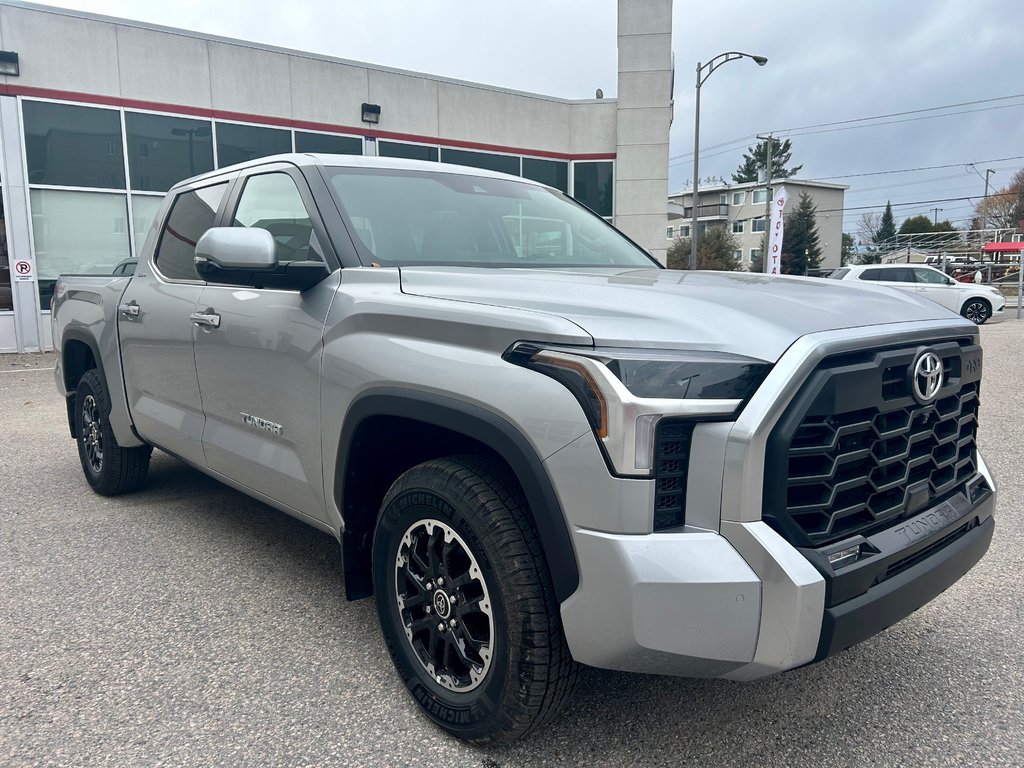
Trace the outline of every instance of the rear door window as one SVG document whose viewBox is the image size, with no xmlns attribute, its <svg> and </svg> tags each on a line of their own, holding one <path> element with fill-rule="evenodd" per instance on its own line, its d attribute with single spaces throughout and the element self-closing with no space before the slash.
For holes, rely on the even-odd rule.
<svg viewBox="0 0 1024 768">
<path fill-rule="evenodd" d="M 159 272 L 168 279 L 196 281 L 200 279 L 195 267 L 195 246 L 201 236 L 213 226 L 217 212 L 227 189 L 227 181 L 181 193 L 176 197 L 160 237 L 154 260 Z"/>
<path fill-rule="evenodd" d="M 908 268 L 877 268 L 864 270 L 859 277 L 860 280 L 864 280 L 886 282 L 899 282 L 914 283 L 913 271 Z"/>
</svg>

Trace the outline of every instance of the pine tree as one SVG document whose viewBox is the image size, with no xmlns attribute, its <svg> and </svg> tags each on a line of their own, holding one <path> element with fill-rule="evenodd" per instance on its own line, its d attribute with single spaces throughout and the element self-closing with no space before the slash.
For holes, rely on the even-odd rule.
<svg viewBox="0 0 1024 768">
<path fill-rule="evenodd" d="M 783 274 L 804 275 L 820 267 L 822 255 L 816 221 L 816 206 L 808 193 L 802 192 L 798 202 L 792 213 L 786 216 L 784 230 L 782 250 L 782 270 Z"/>
<path fill-rule="evenodd" d="M 737 271 L 740 267 L 740 261 L 735 254 L 739 247 L 736 237 L 723 226 L 711 226 L 703 233 L 698 244 L 697 268 L 701 270 Z M 666 263 L 669 269 L 685 270 L 689 268 L 690 238 L 678 238 L 668 247 Z"/>
<path fill-rule="evenodd" d="M 767 170 L 768 139 L 763 139 L 755 147 L 748 147 L 748 152 L 744 154 L 743 161 L 731 177 L 735 183 L 753 182 L 758 181 L 758 172 Z M 791 168 L 786 168 L 791 160 L 792 149 L 790 139 L 782 140 L 771 138 L 772 149 L 771 153 L 772 179 L 791 178 L 802 169 L 802 165 Z"/>
<path fill-rule="evenodd" d="M 880 222 L 878 229 L 875 234 L 874 239 L 875 244 L 881 246 L 888 240 L 895 237 L 897 233 L 891 203 L 891 201 L 887 201 L 887 205 Z"/>
</svg>

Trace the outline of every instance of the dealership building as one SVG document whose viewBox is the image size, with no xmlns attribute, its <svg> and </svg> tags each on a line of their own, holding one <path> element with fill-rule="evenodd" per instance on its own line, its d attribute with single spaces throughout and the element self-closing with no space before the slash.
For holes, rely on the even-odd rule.
<svg viewBox="0 0 1024 768">
<path fill-rule="evenodd" d="M 576 197 L 664 261 L 669 127 L 671 120 L 671 0 L 618 0 L 617 98 L 575 100 L 523 92 L 180 30 L 25 3 L 0 0 L 0 185 L 3 219 L 0 248 L 0 352 L 50 349 L 49 300 L 59 273 L 111 274 L 122 261 L 138 256 L 165 192 L 180 179 L 250 159 L 285 152 L 323 152 L 412 158 L 482 167 L 540 181 Z"/>
</svg>

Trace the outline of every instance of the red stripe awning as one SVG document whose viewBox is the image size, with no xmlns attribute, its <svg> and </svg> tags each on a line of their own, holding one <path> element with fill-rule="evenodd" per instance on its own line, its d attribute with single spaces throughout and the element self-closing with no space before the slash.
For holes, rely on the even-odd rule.
<svg viewBox="0 0 1024 768">
<path fill-rule="evenodd" d="M 994 242 L 983 245 L 983 252 L 988 253 L 1017 252 L 1024 251 L 1024 242 Z"/>
</svg>

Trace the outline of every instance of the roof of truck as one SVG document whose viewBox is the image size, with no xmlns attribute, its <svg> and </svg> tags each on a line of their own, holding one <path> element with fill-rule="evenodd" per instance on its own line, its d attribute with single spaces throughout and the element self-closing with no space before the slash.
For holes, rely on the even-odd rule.
<svg viewBox="0 0 1024 768">
<path fill-rule="evenodd" d="M 218 177 L 249 168 L 280 163 L 287 163 L 297 166 L 314 166 L 365 168 L 407 170 L 464 175 L 513 180 L 542 187 L 547 185 L 526 178 L 484 169 L 441 162 L 357 155 L 306 153 L 288 153 L 263 157 L 201 174 L 179 182 L 175 187 L 187 186 L 196 182 Z"/>
</svg>

